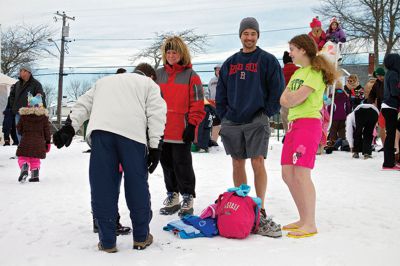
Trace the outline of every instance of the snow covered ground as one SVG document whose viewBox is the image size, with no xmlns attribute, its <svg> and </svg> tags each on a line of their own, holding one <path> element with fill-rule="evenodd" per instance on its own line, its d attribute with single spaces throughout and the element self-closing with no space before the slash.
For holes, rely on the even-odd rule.
<svg viewBox="0 0 400 266">
<path fill-rule="evenodd" d="M 340 152 L 317 157 L 316 167 L 313 176 L 317 191 L 317 218 L 319 235 L 306 239 L 293 239 L 285 237 L 277 239 L 253 235 L 244 240 L 232 240 L 219 237 L 182 240 L 161 228 L 177 216 L 159 216 L 158 211 L 165 197 L 164 182 L 160 166 L 149 178 L 154 216 L 150 227 L 155 240 L 154 244 L 144 251 L 132 250 L 132 235 L 118 237 L 118 253 L 108 254 L 97 250 L 98 237 L 92 231 L 88 174 L 88 161 L 90 154 L 81 153 L 89 147 L 77 138 L 69 148 L 58 150 L 53 146 L 42 166 L 39 183 L 18 184 L 17 179 L 19 172 L 17 161 L 8 159 L 15 154 L 15 147 L 0 147 L 0 266 L 37 265 L 119 265 L 327 265 L 400 265 L 400 172 L 381 172 L 382 153 L 373 153 L 373 160 L 352 159 L 350 153 Z M 194 165 L 197 181 L 197 197 L 195 201 L 195 212 L 199 212 L 218 197 L 220 193 L 232 186 L 230 158 L 221 150 L 214 150 L 207 154 L 193 154 Z M 272 138 L 269 153 L 266 163 L 269 179 L 267 201 L 267 213 L 272 214 L 276 222 L 284 224 L 297 220 L 296 209 L 286 186 L 281 179 L 280 157 L 282 145 Z M 119 206 L 123 224 L 128 225 L 130 221 L 122 190 Z M 253 186 L 253 177 L 249 174 L 249 184 Z M 252 172 L 248 162 L 248 171 Z"/>
</svg>

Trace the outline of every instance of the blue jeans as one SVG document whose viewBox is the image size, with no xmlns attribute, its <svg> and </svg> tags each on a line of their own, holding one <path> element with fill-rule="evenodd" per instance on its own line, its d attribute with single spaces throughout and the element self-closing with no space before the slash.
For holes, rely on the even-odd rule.
<svg viewBox="0 0 400 266">
<path fill-rule="evenodd" d="M 119 165 L 121 162 L 124 172 L 124 182 L 126 203 L 130 211 L 130 217 L 132 221 L 133 231 L 133 236 L 135 241 L 145 241 L 149 233 L 149 224 L 152 218 L 148 181 L 147 162 L 147 149 L 145 145 L 124 137 L 107 131 L 96 130 L 91 133 L 92 146 L 89 170 L 89 176 L 91 191 L 91 199 L 93 215 L 96 220 L 99 230 L 99 238 L 104 248 L 111 248 L 116 246 L 116 222 L 118 210 L 118 202 L 120 182 L 119 169 Z"/>
</svg>

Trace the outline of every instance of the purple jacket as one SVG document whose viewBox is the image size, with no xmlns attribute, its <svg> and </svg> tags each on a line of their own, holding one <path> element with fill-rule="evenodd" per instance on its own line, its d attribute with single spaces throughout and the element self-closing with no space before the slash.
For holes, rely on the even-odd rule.
<svg viewBox="0 0 400 266">
<path fill-rule="evenodd" d="M 331 41 L 335 43 L 339 43 L 339 42 L 343 43 L 346 42 L 346 36 L 344 31 L 343 31 L 340 27 L 335 30 L 337 31 L 331 31 L 327 30 L 326 33 L 326 41 Z"/>
<path fill-rule="evenodd" d="M 336 92 L 335 95 L 334 103 L 334 107 L 333 120 L 336 121 L 342 120 L 346 120 L 347 115 L 351 112 L 351 107 L 350 103 L 349 98 L 344 92 L 340 93 Z M 328 108 L 329 112 L 332 109 Z"/>
</svg>

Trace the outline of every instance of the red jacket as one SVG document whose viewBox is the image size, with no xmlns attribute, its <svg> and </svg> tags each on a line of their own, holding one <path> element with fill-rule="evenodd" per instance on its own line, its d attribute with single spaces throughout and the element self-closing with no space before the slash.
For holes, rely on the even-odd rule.
<svg viewBox="0 0 400 266">
<path fill-rule="evenodd" d="M 161 89 L 162 95 L 167 105 L 167 120 L 164 132 L 164 142 L 183 143 L 182 138 L 183 132 L 187 125 L 189 123 L 195 126 L 201 123 L 205 115 L 204 106 L 204 94 L 202 84 L 200 79 L 196 72 L 192 69 L 192 65 L 183 66 L 178 64 L 171 66 L 167 64 L 162 68 L 157 70 L 157 82 Z"/>
<path fill-rule="evenodd" d="M 321 36 L 319 38 L 313 35 L 311 30 L 308 34 L 312 39 L 313 39 L 317 46 L 319 51 L 323 48 L 326 42 L 326 35 L 324 31 L 322 30 Z"/>
<path fill-rule="evenodd" d="M 292 63 L 289 63 L 285 64 L 282 70 L 283 70 L 284 77 L 285 81 L 285 85 L 287 86 L 290 79 L 293 74 L 299 67 Z"/>
</svg>

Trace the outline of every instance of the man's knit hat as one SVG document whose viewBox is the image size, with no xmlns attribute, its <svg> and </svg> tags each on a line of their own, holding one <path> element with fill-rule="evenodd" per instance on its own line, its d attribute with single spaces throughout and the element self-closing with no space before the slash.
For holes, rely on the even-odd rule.
<svg viewBox="0 0 400 266">
<path fill-rule="evenodd" d="M 376 77 L 379 75 L 380 76 L 385 76 L 385 70 L 381 67 L 379 67 L 374 71 L 373 76 Z"/>
<path fill-rule="evenodd" d="M 32 73 L 32 70 L 31 65 L 27 64 L 23 64 L 22 66 L 21 64 L 20 70 L 25 70 L 31 73 Z"/>
<path fill-rule="evenodd" d="M 259 37 L 260 34 L 259 29 L 259 25 L 256 19 L 252 17 L 247 17 L 243 19 L 242 20 L 240 24 L 239 33 L 239 37 L 241 37 L 242 32 L 247 29 L 252 29 L 256 31 Z"/>
</svg>

